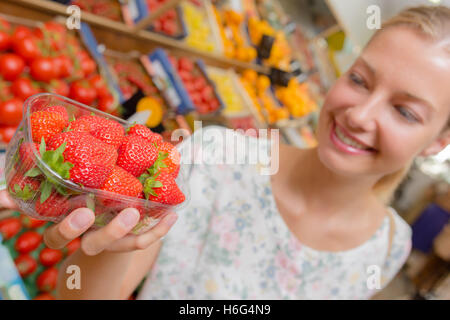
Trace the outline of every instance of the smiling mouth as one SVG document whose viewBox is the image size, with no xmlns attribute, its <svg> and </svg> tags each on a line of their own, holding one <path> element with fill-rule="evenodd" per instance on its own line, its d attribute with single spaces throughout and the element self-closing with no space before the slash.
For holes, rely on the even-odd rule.
<svg viewBox="0 0 450 320">
<path fill-rule="evenodd" d="M 350 136 L 342 129 L 340 127 L 336 122 L 334 122 L 333 129 L 334 135 L 340 143 L 348 147 L 349 151 L 360 151 L 366 153 L 370 152 L 371 153 L 376 152 L 376 149 L 373 148 L 363 144 L 358 141 L 357 141 Z"/>
</svg>

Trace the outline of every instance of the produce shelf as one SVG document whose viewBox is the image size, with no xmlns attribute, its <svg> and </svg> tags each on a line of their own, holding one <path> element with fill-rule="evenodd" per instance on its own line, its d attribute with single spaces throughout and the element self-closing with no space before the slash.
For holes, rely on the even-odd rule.
<svg viewBox="0 0 450 320">
<path fill-rule="evenodd" d="M 191 47 L 185 43 L 147 30 L 138 30 L 134 27 L 127 26 L 125 23 L 115 21 L 90 13 L 81 11 L 81 21 L 88 23 L 91 27 L 94 35 L 110 48 L 120 51 L 124 48 L 128 50 L 137 50 L 144 54 L 158 47 L 162 47 L 171 50 L 176 55 L 181 54 L 195 58 L 201 58 L 209 65 L 226 68 L 232 67 L 239 71 L 247 69 L 252 69 L 260 73 L 269 74 L 269 68 L 262 66 L 230 59 L 215 53 L 202 51 Z M 68 16 L 67 6 L 55 2 L 43 0 L 5 0 L 0 3 L 0 11 L 13 15 L 33 19 L 47 20 L 57 15 Z"/>
</svg>

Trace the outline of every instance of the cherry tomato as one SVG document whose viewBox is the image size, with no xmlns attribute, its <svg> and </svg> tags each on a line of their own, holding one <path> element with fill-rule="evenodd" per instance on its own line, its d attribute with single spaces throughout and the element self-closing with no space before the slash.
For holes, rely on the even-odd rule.
<svg viewBox="0 0 450 320">
<path fill-rule="evenodd" d="M 90 79 L 89 82 L 91 85 L 91 86 L 95 88 L 98 97 L 109 96 L 110 94 L 109 90 L 104 80 L 101 75 L 97 74 Z"/>
<path fill-rule="evenodd" d="M 59 68 L 58 73 L 60 78 L 65 78 L 71 76 L 73 72 L 73 63 L 69 56 L 63 55 L 60 56 L 56 58 L 58 59 L 57 66 L 59 63 Z"/>
<path fill-rule="evenodd" d="M 93 59 L 89 58 L 82 59 L 81 62 L 81 68 L 83 72 L 85 77 L 86 77 L 93 73 L 96 69 L 96 64 Z"/>
<path fill-rule="evenodd" d="M 40 294 L 33 298 L 33 300 L 56 300 L 51 294 L 47 293 L 40 293 Z"/>
<path fill-rule="evenodd" d="M 43 249 L 42 249 L 39 255 L 39 259 L 42 265 L 46 267 L 50 267 L 56 264 L 62 260 L 63 256 L 62 252 L 59 250 L 49 248 L 45 248 Z"/>
<path fill-rule="evenodd" d="M 6 126 L 0 125 L 0 138 L 5 144 L 9 143 L 14 135 L 16 130 L 17 130 L 17 126 Z"/>
<path fill-rule="evenodd" d="M 50 92 L 64 96 L 68 96 L 70 92 L 70 88 L 68 84 L 63 80 L 59 79 L 52 79 L 50 83 L 49 90 Z"/>
<path fill-rule="evenodd" d="M 80 238 L 76 238 L 74 239 L 66 245 L 67 246 L 63 249 L 65 254 L 68 256 L 75 252 L 80 247 L 81 243 L 81 239 Z"/>
<path fill-rule="evenodd" d="M 92 87 L 88 81 L 84 80 L 79 80 L 74 82 L 73 82 L 70 87 L 70 98 L 85 104 L 88 105 L 92 104 L 96 98 L 96 92 L 95 88 Z"/>
<path fill-rule="evenodd" d="M 7 31 L 7 32 L 10 31 L 10 26 L 9 22 L 0 17 L 0 30 Z"/>
<path fill-rule="evenodd" d="M 20 231 L 22 226 L 21 226 L 19 218 L 15 217 L 9 217 L 11 218 L 7 218 L 0 220 L 0 232 L 5 240 L 7 240 L 13 237 Z"/>
<path fill-rule="evenodd" d="M 23 100 L 25 100 L 32 95 L 36 94 L 40 92 L 38 85 L 33 83 L 29 78 L 21 77 L 20 77 L 13 82 L 11 88 L 12 91 L 15 96 Z"/>
<path fill-rule="evenodd" d="M 18 77 L 23 71 L 25 67 L 25 62 L 20 56 L 11 53 L 7 53 L 0 56 L 0 73 L 5 80 L 12 81 Z"/>
<path fill-rule="evenodd" d="M 21 235 L 17 239 L 14 248 L 20 253 L 27 253 L 32 251 L 36 249 L 40 244 L 42 240 L 42 235 L 34 231 L 27 231 Z"/>
<path fill-rule="evenodd" d="M 58 271 L 56 268 L 52 267 L 45 270 L 37 277 L 36 282 L 37 286 L 40 291 L 49 292 L 55 289 L 57 283 Z"/>
<path fill-rule="evenodd" d="M 53 58 L 41 57 L 40 58 L 34 59 L 31 64 L 30 67 L 30 71 L 31 75 L 35 80 L 40 81 L 48 82 L 53 79 L 57 78 L 56 70 L 54 64 Z"/>
<path fill-rule="evenodd" d="M 24 59 L 28 61 L 30 61 L 36 58 L 41 56 L 41 53 L 36 42 L 35 38 L 31 36 L 27 36 L 23 38 L 16 40 L 13 45 L 14 52 L 20 56 Z"/>
<path fill-rule="evenodd" d="M 5 51 L 9 49 L 12 43 L 10 35 L 6 32 L 4 31 L 0 31 L 0 51 Z"/>
<path fill-rule="evenodd" d="M 33 34 L 33 32 L 27 27 L 20 25 L 16 27 L 11 37 L 12 37 L 12 41 L 13 43 L 25 37 L 34 35 Z"/>
<path fill-rule="evenodd" d="M 177 29 L 177 25 L 175 21 L 169 20 L 163 20 L 162 23 L 162 31 L 168 35 L 170 36 L 174 36 L 176 33 Z"/>
<path fill-rule="evenodd" d="M 110 94 L 102 96 L 99 98 L 98 107 L 98 108 L 100 111 L 107 112 L 111 109 L 111 105 L 112 107 L 114 102 L 114 97 Z"/>
<path fill-rule="evenodd" d="M 18 125 L 20 122 L 22 118 L 22 111 L 23 101 L 17 98 L 13 98 L 0 103 L 0 124 L 5 125 Z"/>
<path fill-rule="evenodd" d="M 28 254 L 20 254 L 15 260 L 15 264 L 18 270 L 20 275 L 22 278 L 26 277 L 31 274 L 36 270 L 37 266 L 37 262 Z"/>
<path fill-rule="evenodd" d="M 178 62 L 179 71 L 180 70 L 184 70 L 188 72 L 190 72 L 194 69 L 194 65 L 192 61 L 187 58 L 183 57 L 181 57 Z"/>
<path fill-rule="evenodd" d="M 38 228 L 47 223 L 47 221 L 35 219 L 29 216 L 25 215 L 22 214 L 20 219 L 22 224 L 25 228 L 31 229 Z"/>
</svg>

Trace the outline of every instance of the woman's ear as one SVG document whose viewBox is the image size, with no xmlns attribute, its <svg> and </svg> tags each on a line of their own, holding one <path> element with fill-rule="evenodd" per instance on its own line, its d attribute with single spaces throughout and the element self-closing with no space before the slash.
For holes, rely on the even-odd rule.
<svg viewBox="0 0 450 320">
<path fill-rule="evenodd" d="M 420 155 L 421 156 L 425 157 L 437 154 L 445 148 L 450 144 L 450 128 L 447 128 L 439 135 L 437 139 L 421 152 Z"/>
</svg>

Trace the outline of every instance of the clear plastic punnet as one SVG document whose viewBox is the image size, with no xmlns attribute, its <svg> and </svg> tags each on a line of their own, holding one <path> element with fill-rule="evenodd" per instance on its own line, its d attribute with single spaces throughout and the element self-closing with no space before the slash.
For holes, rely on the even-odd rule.
<svg viewBox="0 0 450 320">
<path fill-rule="evenodd" d="M 47 163 L 56 159 L 43 159 L 39 149 L 43 146 L 33 141 L 31 129 L 31 114 L 49 107 L 60 106 L 64 107 L 67 112 L 69 119 L 75 120 L 82 116 L 95 115 L 118 122 L 125 130 L 134 125 L 124 120 L 56 94 L 44 93 L 32 96 L 24 102 L 24 117 L 14 136 L 8 146 L 6 155 L 5 172 L 7 189 L 21 210 L 26 214 L 37 219 L 58 222 L 62 220 L 75 209 L 85 207 L 92 209 L 96 216 L 93 228 L 99 228 L 106 225 L 123 209 L 132 207 L 137 209 L 140 213 L 140 221 L 131 232 L 139 234 L 150 229 L 159 222 L 162 217 L 185 206 L 189 200 L 189 192 L 185 177 L 188 168 L 181 163 L 178 175 L 175 180 L 179 190 L 185 195 L 185 200 L 178 204 L 174 205 L 148 200 L 143 197 L 133 197 L 99 189 L 86 187 L 79 183 L 75 183 L 68 177 L 64 178 Z M 22 144 L 27 144 L 27 152 L 21 152 Z M 45 195 L 45 201 L 42 196 L 43 192 Z"/>
</svg>

